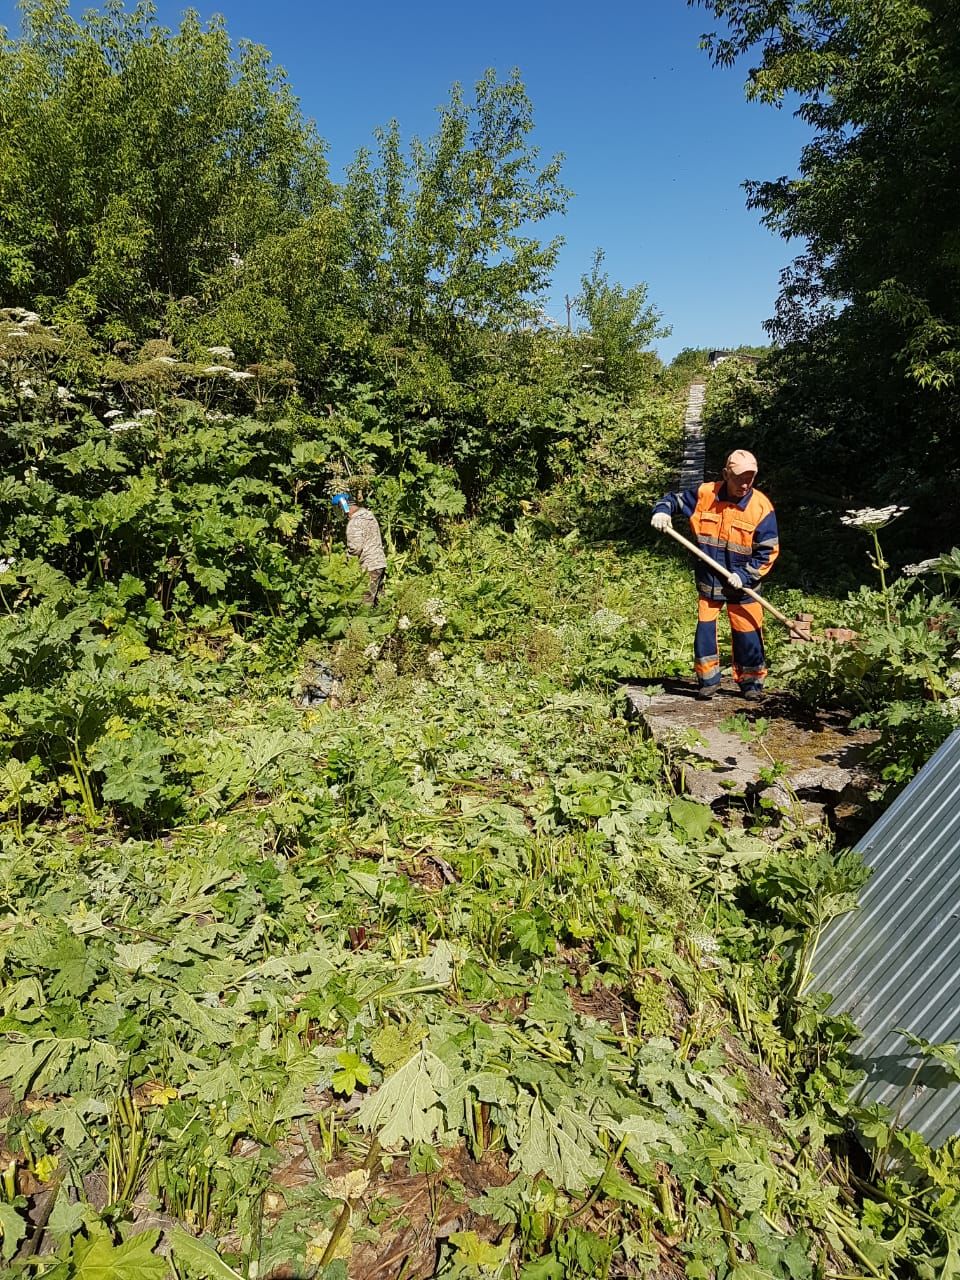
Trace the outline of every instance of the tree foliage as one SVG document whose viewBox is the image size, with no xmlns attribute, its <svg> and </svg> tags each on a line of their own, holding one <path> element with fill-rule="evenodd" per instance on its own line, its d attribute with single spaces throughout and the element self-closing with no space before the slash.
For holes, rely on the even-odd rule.
<svg viewBox="0 0 960 1280">
<path fill-rule="evenodd" d="M 243 40 L 234 50 L 221 18 L 203 26 L 195 11 L 187 11 L 176 34 L 156 25 L 152 5 L 140 4 L 129 12 L 116 0 L 78 20 L 69 15 L 67 0 L 24 0 L 22 38 L 0 44 L 0 277 L 7 300 L 102 325 L 108 337 L 127 337 L 155 317 L 164 300 L 201 293 L 209 276 L 225 271 L 265 237 L 291 227 L 332 198 L 320 141 L 301 117 L 295 98 L 263 48 Z"/>
<path fill-rule="evenodd" d="M 771 333 L 786 349 L 776 362 L 778 429 L 770 432 L 808 458 L 812 449 L 826 446 L 827 472 L 868 494 L 900 481 L 921 483 L 928 468 L 959 469 L 957 374 L 960 369 L 960 236 L 959 232 L 960 154 L 955 144 L 960 122 L 960 12 L 955 0 L 706 0 L 705 5 L 725 26 L 706 41 L 714 61 L 727 66 L 748 52 L 760 58 L 748 73 L 747 95 L 778 105 L 799 94 L 798 114 L 812 127 L 813 136 L 801 153 L 798 176 L 748 182 L 748 199 L 770 227 L 804 247 L 785 274 Z M 788 403 L 800 422 L 786 430 Z M 858 441 L 851 425 L 856 420 L 864 427 Z"/>
<path fill-rule="evenodd" d="M 415 140 L 405 156 L 397 122 L 378 132 L 379 153 L 376 162 L 367 150 L 358 152 L 341 197 L 350 229 L 352 264 L 375 327 L 415 337 L 432 336 L 448 342 L 460 322 L 503 325 L 535 319 L 538 309 L 535 300 L 547 285 L 560 243 L 556 238 L 543 245 L 523 229 L 563 210 L 570 193 L 559 183 L 561 156 L 540 167 L 537 149 L 528 142 L 533 128 L 532 106 L 516 70 L 501 84 L 490 69 L 477 84 L 473 101 L 465 101 L 460 85 L 454 85 L 449 101 L 441 110 L 439 127 L 430 141 Z"/>
<path fill-rule="evenodd" d="M 581 277 L 581 291 L 576 304 L 578 312 L 587 322 L 592 347 L 601 365 L 600 380 L 607 389 L 626 398 L 649 385 L 658 362 L 649 348 L 654 339 L 669 336 L 671 327 L 661 325 L 662 315 L 647 301 L 648 287 L 643 282 L 630 288 L 610 283 L 608 275 L 601 270 L 605 254 L 602 249 L 596 249 L 591 271 Z"/>
<path fill-rule="evenodd" d="M 375 153 L 361 148 L 342 185 L 328 179 L 321 137 L 303 118 L 283 73 L 257 44 L 232 42 L 221 18 L 205 24 L 189 10 L 175 32 L 160 25 L 149 2 L 128 10 L 117 0 L 75 19 L 65 0 L 24 0 L 22 35 L 0 37 L 0 299 L 12 305 L 2 327 L 15 355 L 0 393 L 32 441 L 61 426 L 74 444 L 78 433 L 111 438 L 99 415 L 112 408 L 156 409 L 166 422 L 184 423 L 210 407 L 218 377 L 261 422 L 295 423 L 278 460 L 271 437 L 256 480 L 303 445 L 315 470 L 295 484 L 321 498 L 323 484 L 349 485 L 376 499 L 389 534 L 400 539 L 467 510 L 511 509 L 588 453 L 602 427 L 605 388 L 585 358 L 584 341 L 543 321 L 543 296 L 561 242 L 537 233 L 567 205 L 559 155 L 542 161 L 534 140 L 534 111 L 518 71 L 501 78 L 490 69 L 470 91 L 454 85 L 431 138 L 404 140 L 395 122 L 378 132 Z M 78 386 L 66 354 L 83 349 L 84 386 Z M 53 401 L 52 373 L 75 399 L 75 408 Z M 646 388 L 660 371 L 657 360 L 644 355 Z M 243 608 L 251 602 L 246 583 L 233 597 Z M 163 558 L 163 532 L 148 553 Z M 33 316 L 19 335 L 17 316 Z"/>
</svg>

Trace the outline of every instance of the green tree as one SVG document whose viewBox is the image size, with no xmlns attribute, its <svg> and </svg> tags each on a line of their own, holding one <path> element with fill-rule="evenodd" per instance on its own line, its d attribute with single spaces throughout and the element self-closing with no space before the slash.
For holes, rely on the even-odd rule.
<svg viewBox="0 0 960 1280">
<path fill-rule="evenodd" d="M 563 211 L 570 193 L 561 185 L 559 155 L 542 165 L 530 138 L 534 126 L 532 106 L 517 70 L 501 83 L 491 68 L 476 85 L 472 101 L 465 101 L 460 85 L 454 85 L 449 102 L 441 109 L 439 128 L 427 142 L 415 138 L 405 155 L 396 121 L 378 134 L 378 162 L 365 149 L 357 154 L 341 198 L 350 229 L 353 272 L 374 328 L 408 338 L 427 338 L 447 350 L 463 332 L 485 325 L 511 325 L 534 320 L 559 249 L 559 238 L 543 243 L 529 232 L 533 225 Z"/>
<path fill-rule="evenodd" d="M 246 41 L 233 48 L 221 18 L 203 26 L 195 11 L 187 11 L 176 34 L 156 24 L 154 6 L 144 2 L 128 12 L 115 0 L 77 20 L 69 16 L 67 0 L 22 0 L 23 36 L 0 40 L 0 282 L 9 301 L 102 325 L 107 336 L 128 336 L 155 319 L 165 300 L 203 293 L 208 278 L 232 270 L 262 237 L 288 230 L 332 198 L 321 143 L 301 117 L 295 98 L 263 49 Z"/>
<path fill-rule="evenodd" d="M 778 105 L 799 94 L 798 112 L 814 133 L 802 151 L 798 176 L 747 183 L 748 199 L 770 227 L 803 247 L 784 277 L 771 333 L 785 348 L 773 364 L 781 391 L 764 410 L 774 448 L 792 449 L 801 465 L 815 452 L 822 470 L 851 497 L 884 497 L 905 483 L 922 489 L 933 477 L 960 476 L 960 207 L 960 148 L 960 4 L 951 0 L 703 0 L 725 27 L 705 40 L 715 63 L 729 65 L 748 53 L 755 59 L 747 81 L 748 96 Z"/>
<path fill-rule="evenodd" d="M 714 61 L 726 65 L 759 46 L 762 61 L 748 73 L 748 95 L 779 104 L 790 92 L 802 96 L 798 114 L 814 128 L 814 138 L 802 151 L 799 177 L 748 183 L 749 200 L 772 229 L 807 244 L 787 276 L 774 333 L 781 340 L 801 336 L 808 326 L 828 318 L 837 305 L 855 305 L 893 323 L 902 338 L 896 354 L 910 376 L 924 386 L 954 386 L 960 365 L 960 233 L 957 229 L 960 154 L 954 142 L 960 126 L 960 8 L 954 0 L 808 0 L 707 0 L 707 6 L 729 26 L 726 35 L 707 39 Z"/>
<path fill-rule="evenodd" d="M 590 344 L 600 363 L 599 383 L 607 389 L 627 399 L 650 384 L 655 370 L 659 367 L 659 360 L 648 348 L 655 339 L 669 336 L 671 328 L 661 324 L 662 316 L 647 300 L 648 285 L 640 283 L 628 289 L 618 284 L 611 284 L 606 273 L 601 271 L 605 253 L 599 247 L 595 252 L 590 273 L 581 276 L 581 292 L 576 301 L 577 312 L 588 323 Z"/>
<path fill-rule="evenodd" d="M 544 220 L 563 212 L 569 194 L 560 182 L 560 157 L 542 163 L 533 140 L 533 109 L 518 72 L 502 80 L 489 70 L 468 97 L 455 85 L 433 138 L 404 145 L 395 123 L 381 132 L 376 156 L 360 151 L 342 188 L 328 181 L 322 142 L 303 118 L 283 75 L 258 45 L 232 43 L 220 18 L 205 25 L 189 10 L 176 33 L 160 26 L 148 2 L 127 10 L 116 0 L 75 20 L 65 0 L 23 0 L 21 36 L 0 35 L 0 285 L 6 301 L 41 313 L 50 330 L 30 316 L 26 335 L 8 312 L 9 344 L 58 344 L 66 333 L 111 351 L 105 362 L 91 361 L 89 411 L 99 415 L 119 385 L 153 389 L 152 398 L 132 407 L 159 411 L 166 391 L 209 408 L 215 379 L 224 377 L 257 422 L 308 423 L 309 445 L 300 455 L 310 475 L 289 481 L 300 494 L 311 484 L 314 500 L 328 481 L 363 485 L 395 532 L 485 504 L 511 508 L 569 463 L 574 440 L 588 441 L 597 431 L 596 386 L 582 376 L 582 341 L 541 325 L 542 298 L 560 243 L 537 235 Z M 10 383 L 10 413 L 43 439 L 39 393 L 23 377 Z M 198 558 L 205 590 L 218 591 L 215 566 Z M 230 348 L 228 369 L 210 369 L 210 348 Z"/>
</svg>

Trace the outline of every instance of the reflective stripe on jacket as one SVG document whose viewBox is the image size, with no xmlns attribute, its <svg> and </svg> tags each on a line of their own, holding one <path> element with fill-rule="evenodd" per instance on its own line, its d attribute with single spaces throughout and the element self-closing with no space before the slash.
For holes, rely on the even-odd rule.
<svg viewBox="0 0 960 1280">
<path fill-rule="evenodd" d="M 700 549 L 729 571 L 738 573 L 751 589 L 758 590 L 762 579 L 772 567 L 779 553 L 778 527 L 773 505 L 765 495 L 754 488 L 750 489 L 738 503 L 727 498 L 725 484 L 721 481 L 704 483 L 697 488 L 666 495 L 655 504 L 654 511 L 687 516 L 695 539 Z M 698 593 L 706 600 L 723 600 L 729 590 L 725 581 L 698 559 L 695 571 Z"/>
</svg>

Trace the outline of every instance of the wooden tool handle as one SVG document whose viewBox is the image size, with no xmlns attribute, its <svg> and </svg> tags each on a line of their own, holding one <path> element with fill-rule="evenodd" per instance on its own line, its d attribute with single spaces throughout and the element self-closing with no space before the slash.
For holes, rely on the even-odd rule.
<svg viewBox="0 0 960 1280">
<path fill-rule="evenodd" d="M 674 529 L 671 525 L 667 525 L 663 530 L 698 558 L 711 567 L 712 570 L 729 582 L 732 573 L 713 559 L 692 542 Z M 758 603 L 786 626 L 797 639 L 808 641 L 812 638 L 798 628 L 797 624 L 774 606 L 757 592 L 746 586 L 740 586 L 743 593 Z"/>
</svg>

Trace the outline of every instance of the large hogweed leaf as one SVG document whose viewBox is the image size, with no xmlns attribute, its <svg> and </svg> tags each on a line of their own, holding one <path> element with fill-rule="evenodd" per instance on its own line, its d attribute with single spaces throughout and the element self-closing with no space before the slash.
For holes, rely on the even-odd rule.
<svg viewBox="0 0 960 1280">
<path fill-rule="evenodd" d="M 433 1141 L 443 1125 L 444 1112 L 441 1101 L 450 1084 L 450 1074 L 443 1062 L 425 1046 L 397 1071 L 386 1079 L 374 1095 L 365 1101 L 357 1113 L 357 1122 L 364 1128 L 377 1131 L 382 1145 L 386 1147 L 409 1143 Z"/>
<path fill-rule="evenodd" d="M 0 1203 L 0 1259 L 9 1260 L 13 1257 L 26 1233 L 27 1225 L 26 1220 L 12 1204 Z"/>
<path fill-rule="evenodd" d="M 520 1141 L 510 1167 L 533 1176 L 543 1173 L 556 1185 L 570 1192 L 580 1191 L 600 1178 L 604 1164 L 594 1153 L 599 1145 L 596 1129 L 589 1119 L 569 1105 L 561 1104 L 552 1112 L 539 1096 L 528 1101 L 525 1116 L 522 1102 L 518 1122 Z"/>
<path fill-rule="evenodd" d="M 96 743 L 89 754 L 89 762 L 92 769 L 103 774 L 102 794 L 105 801 L 117 803 L 136 811 L 143 810 L 154 796 L 160 792 L 166 781 L 164 762 L 171 752 L 163 738 L 153 729 L 139 726 L 135 731 L 124 736 L 103 735 Z"/>
<path fill-rule="evenodd" d="M 627 1141 L 627 1146 L 638 1160 L 645 1163 L 657 1159 L 663 1159 L 667 1152 L 677 1153 L 683 1150 L 684 1142 L 681 1132 L 674 1126 L 668 1125 L 651 1112 L 641 1112 L 625 1118 L 615 1126 L 615 1131 Z"/>
<path fill-rule="evenodd" d="M 163 1280 L 167 1273 L 167 1261 L 152 1252 L 159 1237 L 159 1230 L 149 1230 L 115 1245 L 106 1229 L 94 1231 L 90 1238 L 75 1241 L 73 1252 L 74 1274 L 77 1280 Z"/>
<path fill-rule="evenodd" d="M 171 1233 L 170 1241 L 173 1254 L 176 1259 L 209 1280 L 241 1280 L 240 1274 L 226 1264 L 214 1248 L 204 1240 L 195 1238 L 179 1228 L 175 1228 Z"/>
</svg>

